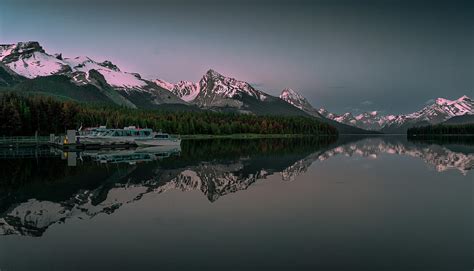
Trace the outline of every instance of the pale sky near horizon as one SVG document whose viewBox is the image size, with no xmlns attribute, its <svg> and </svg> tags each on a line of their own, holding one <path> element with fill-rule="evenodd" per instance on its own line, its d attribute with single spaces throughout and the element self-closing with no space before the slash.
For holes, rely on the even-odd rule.
<svg viewBox="0 0 474 271">
<path fill-rule="evenodd" d="M 277 96 L 283 88 L 290 87 L 307 97 L 315 107 L 324 107 L 335 113 L 379 110 L 392 114 L 412 112 L 423 106 L 425 102 L 438 97 L 453 99 L 463 95 L 474 96 L 474 4 L 470 1 L 411 1 L 381 0 L 351 1 L 347 0 L 295 1 L 216 1 L 198 1 L 95 0 L 72 1 L 48 0 L 43 1 L 25 0 L 0 0 L 0 43 L 14 43 L 19 41 L 36 40 L 50 53 L 60 52 L 67 57 L 86 55 L 98 60 L 110 60 L 126 71 L 137 72 L 146 78 L 159 78 L 173 83 L 181 80 L 198 81 L 208 68 L 212 68 L 225 75 L 249 82 L 257 88 Z"/>
</svg>

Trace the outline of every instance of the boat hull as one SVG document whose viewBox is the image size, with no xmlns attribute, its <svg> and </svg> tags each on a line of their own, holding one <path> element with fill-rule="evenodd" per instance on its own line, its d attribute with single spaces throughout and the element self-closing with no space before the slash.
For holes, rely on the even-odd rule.
<svg viewBox="0 0 474 271">
<path fill-rule="evenodd" d="M 83 137 L 79 137 L 79 142 L 85 144 L 124 144 L 126 143 L 131 144 L 135 143 L 136 140 L 140 138 L 136 137 L 111 137 L 91 136 L 85 136 Z"/>
<path fill-rule="evenodd" d="M 180 146 L 181 142 L 181 139 L 165 139 L 167 140 L 159 139 L 137 139 L 136 141 L 135 139 L 135 144 L 142 147 L 149 146 Z"/>
</svg>

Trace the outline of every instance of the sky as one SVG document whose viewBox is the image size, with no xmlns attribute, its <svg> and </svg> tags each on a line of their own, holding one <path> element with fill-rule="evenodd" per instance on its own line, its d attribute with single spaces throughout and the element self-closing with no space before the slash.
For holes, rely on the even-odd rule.
<svg viewBox="0 0 474 271">
<path fill-rule="evenodd" d="M 276 96 L 285 88 L 291 88 L 301 93 L 317 108 L 323 107 L 334 113 L 371 111 L 378 110 L 388 114 L 409 113 L 438 97 L 454 99 L 463 95 L 474 96 L 474 1 L 332 0 L 267 1 L 167 0 L 158 1 L 144 0 L 83 0 L 79 1 L 59 0 L 0 0 L 0 43 L 15 43 L 19 41 L 38 41 L 48 53 L 61 53 L 66 57 L 85 55 L 99 61 L 110 60 L 123 70 L 140 73 L 145 78 L 158 78 L 171 82 L 185 80 L 197 82 L 209 68 L 231 77 L 251 83 L 254 87 Z"/>
</svg>

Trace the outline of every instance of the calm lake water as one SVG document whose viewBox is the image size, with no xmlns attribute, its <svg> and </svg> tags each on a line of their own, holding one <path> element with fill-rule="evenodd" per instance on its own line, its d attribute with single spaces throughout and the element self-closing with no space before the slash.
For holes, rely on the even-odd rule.
<svg viewBox="0 0 474 271">
<path fill-rule="evenodd" d="M 74 153 L 63 153 L 48 149 L 0 150 L 0 270 L 171 270 L 176 269 L 199 270 L 205 269 L 228 270 L 262 269 L 361 270 L 470 270 L 474 269 L 473 228 L 473 188 L 474 144 L 457 142 L 411 142 L 402 137 L 388 136 L 365 138 L 340 137 L 337 141 L 327 138 L 232 140 L 184 140 L 180 149 L 147 149 Z"/>
</svg>

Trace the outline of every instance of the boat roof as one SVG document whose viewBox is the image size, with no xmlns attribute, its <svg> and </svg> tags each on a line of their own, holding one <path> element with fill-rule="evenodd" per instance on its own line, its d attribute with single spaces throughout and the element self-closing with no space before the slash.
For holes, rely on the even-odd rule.
<svg viewBox="0 0 474 271">
<path fill-rule="evenodd" d="M 125 130 L 130 131 L 128 130 L 135 131 L 154 131 L 150 128 L 133 128 L 127 127 L 120 129 L 122 128 L 112 128 L 94 127 L 90 127 L 92 128 L 86 128 L 85 130 L 105 131 L 116 131 Z"/>
</svg>

